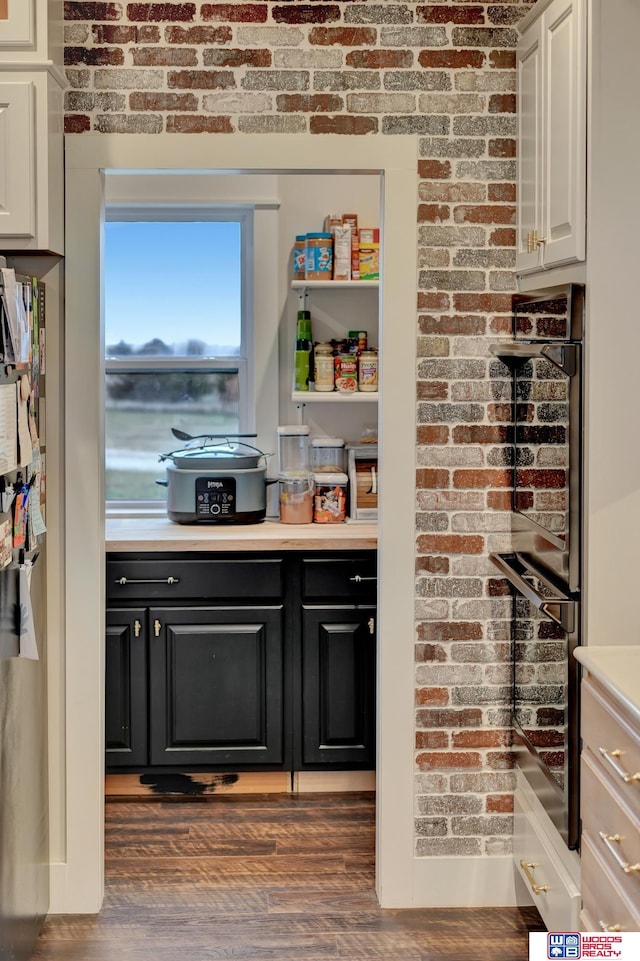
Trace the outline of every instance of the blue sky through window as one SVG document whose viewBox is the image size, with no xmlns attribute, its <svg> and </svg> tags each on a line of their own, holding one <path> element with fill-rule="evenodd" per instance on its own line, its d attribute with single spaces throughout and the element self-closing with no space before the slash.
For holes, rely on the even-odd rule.
<svg viewBox="0 0 640 961">
<path fill-rule="evenodd" d="M 228 221 L 181 221 L 159 222 L 108 221 L 105 226 L 105 342 L 108 347 L 123 341 L 137 349 L 156 337 L 181 354 L 188 339 L 202 341 L 207 345 L 209 354 L 238 354 L 241 338 L 241 223 Z"/>
</svg>

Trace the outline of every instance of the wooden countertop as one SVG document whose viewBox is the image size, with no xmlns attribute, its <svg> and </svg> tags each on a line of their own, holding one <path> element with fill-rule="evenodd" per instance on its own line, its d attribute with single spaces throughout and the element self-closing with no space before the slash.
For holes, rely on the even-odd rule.
<svg viewBox="0 0 640 961">
<path fill-rule="evenodd" d="M 617 699 L 635 720 L 640 725 L 640 646 L 585 646 L 575 649 L 575 657 L 612 696 Z"/>
<path fill-rule="evenodd" d="M 377 527 L 376 523 L 350 522 L 327 524 L 289 525 L 270 520 L 254 525 L 178 525 L 163 517 L 132 517 L 108 518 L 105 523 L 106 551 L 111 552 L 177 551 L 184 552 L 294 550 L 346 550 L 375 549 L 377 545 Z"/>
</svg>

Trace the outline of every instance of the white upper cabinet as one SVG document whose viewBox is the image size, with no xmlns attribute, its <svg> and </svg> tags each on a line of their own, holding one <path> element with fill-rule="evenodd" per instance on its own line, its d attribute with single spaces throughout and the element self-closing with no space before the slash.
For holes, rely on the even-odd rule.
<svg viewBox="0 0 640 961">
<path fill-rule="evenodd" d="M 586 161 L 586 13 L 584 0 L 543 0 L 525 20 L 517 52 L 518 96 L 518 184 L 516 269 L 521 273 L 585 259 Z"/>
<path fill-rule="evenodd" d="M 43 64 L 49 62 L 60 67 L 63 62 L 63 0 L 5 0 L 4 4 L 0 3 L 0 69 L 6 61 L 38 63 Z"/>
</svg>

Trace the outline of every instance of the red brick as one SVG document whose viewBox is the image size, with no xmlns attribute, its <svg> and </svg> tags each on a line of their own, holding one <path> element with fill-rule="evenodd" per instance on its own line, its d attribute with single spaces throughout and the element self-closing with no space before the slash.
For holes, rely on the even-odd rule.
<svg viewBox="0 0 640 961">
<path fill-rule="evenodd" d="M 418 625 L 417 630 L 418 637 L 425 641 L 457 641 L 480 640 L 484 637 L 482 626 L 479 622 L 467 622 L 443 621 L 441 622 L 429 622 Z M 470 722 L 475 724 L 480 722 Z"/>
<path fill-rule="evenodd" d="M 413 55 L 412 51 L 394 50 L 359 50 L 348 52 L 345 59 L 346 65 L 355 68 L 373 69 L 396 68 L 410 68 L 413 64 Z"/>
<path fill-rule="evenodd" d="M 514 800 L 513 795 L 504 794 L 502 795 L 487 795 L 486 800 L 486 809 L 487 813 L 509 813 L 513 812 L 514 806 Z"/>
<path fill-rule="evenodd" d="M 512 752 L 504 751 L 502 752 L 488 752 L 486 756 L 486 764 L 489 769 L 494 770 L 509 770 L 514 768 L 516 763 L 515 755 Z"/>
<path fill-rule="evenodd" d="M 205 50 L 203 60 L 205 66 L 230 67 L 250 66 L 257 67 L 270 67 L 272 63 L 272 52 L 267 49 L 226 49 Z"/>
<path fill-rule="evenodd" d="M 427 292 L 423 291 L 418 293 L 417 300 L 417 307 L 420 311 L 422 309 L 433 310 L 447 310 L 450 306 L 450 298 L 448 294 L 444 292 Z"/>
<path fill-rule="evenodd" d="M 489 66 L 496 69 L 515 69 L 516 65 L 516 56 L 515 51 L 509 50 L 501 50 L 491 51 L 489 57 Z"/>
<path fill-rule="evenodd" d="M 442 425 L 420 425 L 417 430 L 416 440 L 418 444 L 429 445 L 441 445 L 447 443 L 449 436 L 449 427 Z"/>
<path fill-rule="evenodd" d="M 415 565 L 415 571 L 417 575 L 422 573 L 443 574 L 449 573 L 450 565 L 449 558 L 444 556 L 421 556 L 416 558 Z"/>
<path fill-rule="evenodd" d="M 135 92 L 130 94 L 129 103 L 130 110 L 151 111 L 194 111 L 198 109 L 198 98 L 192 93 L 178 94 L 162 93 L 149 91 L 150 92 Z"/>
<path fill-rule="evenodd" d="M 378 132 L 378 119 L 374 117 L 354 116 L 311 116 L 310 121 L 310 133 L 315 134 L 333 134 L 356 135 L 364 135 Z"/>
<path fill-rule="evenodd" d="M 228 26 L 213 27 L 200 25 L 190 27 L 174 26 L 166 26 L 164 35 L 167 43 L 172 44 L 195 45 L 213 44 L 215 45 L 230 42 L 232 38 L 232 29 Z"/>
<path fill-rule="evenodd" d="M 481 766 L 481 755 L 476 752 L 460 752 L 456 753 L 450 752 L 419 753 L 416 758 L 416 765 L 418 769 L 423 771 L 436 770 L 458 770 L 479 769 Z"/>
<path fill-rule="evenodd" d="M 512 475 L 508 469 L 491 469 L 458 469 L 453 472 L 453 487 L 460 489 L 475 489 L 508 487 L 511 485 Z"/>
<path fill-rule="evenodd" d="M 512 734 L 511 730 L 491 729 L 493 730 L 475 730 L 454 732 L 452 736 L 452 746 L 458 748 L 462 747 L 471 748 L 485 748 L 510 746 L 512 742 Z"/>
<path fill-rule="evenodd" d="M 81 133 L 89 131 L 91 128 L 91 124 L 90 117 L 86 115 L 76 115 L 66 114 L 64 120 L 64 129 L 65 133 Z"/>
<path fill-rule="evenodd" d="M 458 293 L 454 295 L 454 305 L 455 309 L 464 312 L 472 311 L 479 312 L 510 312 L 511 308 L 511 294 L 483 293 Z"/>
<path fill-rule="evenodd" d="M 418 726 L 424 729 L 479 727 L 482 722 L 482 710 L 474 708 L 464 708 L 455 710 L 450 708 L 444 709 L 425 709 L 416 712 L 416 719 Z"/>
<path fill-rule="evenodd" d="M 189 47 L 145 47 L 135 46 L 132 50 L 132 61 L 134 66 L 173 66 L 196 67 L 198 62 L 196 51 Z"/>
<path fill-rule="evenodd" d="M 348 27 L 312 28 L 309 33 L 309 44 L 324 46 L 333 45 L 350 46 L 371 46 L 377 43 L 377 32 L 374 28 L 366 27 Z"/>
<path fill-rule="evenodd" d="M 487 582 L 487 592 L 488 596 L 492 597 L 509 596 L 510 592 L 509 583 L 505 580 L 497 578 L 489 578 Z"/>
<path fill-rule="evenodd" d="M 506 427 L 478 425 L 460 425 L 453 428 L 452 437 L 454 443 L 461 444 L 469 443 L 472 444 L 494 444 L 509 443 L 511 440 L 511 429 Z"/>
<path fill-rule="evenodd" d="M 510 404 L 506 403 L 489 404 L 487 407 L 487 417 L 490 422 L 495 423 L 502 423 L 511 421 L 512 417 L 512 409 Z"/>
<path fill-rule="evenodd" d="M 430 23 L 485 24 L 484 6 L 434 6 L 416 6 L 416 17 L 418 22 Z"/>
<path fill-rule="evenodd" d="M 203 21 L 242 22 L 266 22 L 268 14 L 268 3 L 253 4 L 249 3 L 236 3 L 208 4 L 204 3 L 201 9 L 201 16 Z"/>
<path fill-rule="evenodd" d="M 516 140 L 508 138 L 497 138 L 488 141 L 488 154 L 490 157 L 511 158 L 516 156 Z"/>
<path fill-rule="evenodd" d="M 566 481 L 566 471 L 559 469 L 546 469 L 542 470 L 532 469 L 519 469 L 516 475 L 516 482 L 519 486 L 531 488 L 560 489 L 565 487 Z"/>
<path fill-rule="evenodd" d="M 449 692 L 447 688 L 441 687 L 435 687 L 433 688 L 418 688 L 415 693 L 415 703 L 420 706 L 429 705 L 446 706 L 449 702 Z"/>
<path fill-rule="evenodd" d="M 131 21 L 141 21 L 158 22 L 162 21 L 183 22 L 193 21 L 196 10 L 196 3 L 167 3 L 127 3 L 127 19 Z"/>
<path fill-rule="evenodd" d="M 448 205 L 434 204 L 420 204 L 418 207 L 418 215 L 417 217 L 418 223 L 435 223 L 444 221 L 449 219 L 450 215 L 450 208 Z"/>
<path fill-rule="evenodd" d="M 435 750 L 439 748 L 447 748 L 449 745 L 449 735 L 443 731 L 417 731 L 415 737 L 415 748 L 418 750 Z"/>
<path fill-rule="evenodd" d="M 326 4 L 321 7 L 308 4 L 298 4 L 290 6 L 272 6 L 271 11 L 272 17 L 275 22 L 293 24 L 324 23 L 341 20 L 341 8 L 336 4 Z"/>
<path fill-rule="evenodd" d="M 436 469 L 422 468 L 416 470 L 416 486 L 418 490 L 422 489 L 449 488 L 449 471 L 445 469 Z"/>
<path fill-rule="evenodd" d="M 489 246 L 497 246 L 514 247 L 516 244 L 516 233 L 515 229 L 503 228 L 499 228 L 493 231 L 492 231 L 489 237 Z"/>
<path fill-rule="evenodd" d="M 438 317 L 431 315 L 421 315 L 418 319 L 420 333 L 425 334 L 481 336 L 486 332 L 486 317 L 473 315 L 442 315 Z"/>
<path fill-rule="evenodd" d="M 122 12 L 123 8 L 121 3 L 100 2 L 65 2 L 64 7 L 64 19 L 68 21 L 73 21 L 82 20 L 91 22 L 96 21 L 117 21 L 122 19 Z"/>
<path fill-rule="evenodd" d="M 512 504 L 511 492 L 507 491 L 491 491 L 487 493 L 487 507 L 490 509 L 506 511 L 511 510 Z"/>
<path fill-rule="evenodd" d="M 66 47 L 64 51 L 64 63 L 69 66 L 71 65 L 84 64 L 91 66 L 115 66 L 124 64 L 124 54 L 122 50 L 118 48 L 113 48 L 95 47 L 91 48 L 79 47 Z"/>
<path fill-rule="evenodd" d="M 446 661 L 447 657 L 445 649 L 441 645 L 433 644 L 417 643 L 415 646 L 415 660 L 417 663 L 440 662 Z"/>
<path fill-rule="evenodd" d="M 506 202 L 515 203 L 516 199 L 516 185 L 509 183 L 503 183 L 499 184 L 492 184 L 488 185 L 488 200 L 491 202 Z"/>
<path fill-rule="evenodd" d="M 92 36 L 94 44 L 125 44 L 135 42 L 138 40 L 137 34 L 140 28 L 133 26 L 124 26 L 105 24 L 92 24 Z M 156 27 L 157 38 L 159 41 L 159 29 Z"/>
<path fill-rule="evenodd" d="M 515 223 L 516 215 L 516 210 L 515 206 L 507 205 L 502 206 L 498 205 L 461 205 L 454 208 L 454 219 L 456 223 L 495 224 L 510 224 Z"/>
<path fill-rule="evenodd" d="M 503 316 L 501 317 L 493 317 L 490 322 L 490 332 L 498 334 L 508 334 L 512 333 L 512 319 L 509 317 Z"/>
<path fill-rule="evenodd" d="M 447 399 L 448 396 L 449 386 L 447 382 L 419 381 L 417 385 L 417 393 L 416 391 L 417 400 L 434 400 Z"/>
<path fill-rule="evenodd" d="M 185 70 L 181 71 L 169 71 L 167 79 L 168 87 L 190 90 L 209 89 L 234 89 L 236 84 L 235 75 L 232 71 L 198 70 Z"/>
<path fill-rule="evenodd" d="M 515 94 L 494 94 L 490 96 L 488 104 L 488 112 L 492 114 L 499 113 L 516 113 L 516 98 Z"/>
<path fill-rule="evenodd" d="M 277 96 L 276 101 L 277 109 L 282 112 L 303 112 L 308 113 L 338 111 L 344 108 L 343 98 L 335 94 L 282 94 Z"/>
<path fill-rule="evenodd" d="M 210 116 L 179 115 L 167 117 L 167 133 L 234 133 L 234 128 L 231 122 L 231 118 L 224 116 Z"/>
<path fill-rule="evenodd" d="M 418 174 L 421 179 L 429 180 L 442 179 L 449 179 L 451 176 L 451 161 L 427 160 L 420 160 L 418 163 Z"/>
<path fill-rule="evenodd" d="M 418 61 L 421 66 L 427 69 L 462 69 L 466 68 L 481 69 L 485 64 L 486 55 L 483 51 L 477 50 L 424 50 L 419 53 Z"/>
<path fill-rule="evenodd" d="M 481 554 L 484 549 L 484 538 L 479 535 L 460 535 L 443 533 L 441 534 L 423 534 L 417 537 L 417 549 L 421 552 L 457 554 Z"/>
</svg>

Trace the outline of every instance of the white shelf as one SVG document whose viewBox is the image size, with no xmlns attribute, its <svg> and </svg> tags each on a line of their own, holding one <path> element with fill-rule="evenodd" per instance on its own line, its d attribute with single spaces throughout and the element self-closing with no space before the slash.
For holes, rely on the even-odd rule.
<svg viewBox="0 0 640 961">
<path fill-rule="evenodd" d="M 344 393 L 336 391 L 331 392 L 299 391 L 293 391 L 291 397 L 293 403 L 345 403 L 349 404 L 358 403 L 366 403 L 377 402 L 379 395 L 377 391 L 363 392 Z"/>
<path fill-rule="evenodd" d="M 300 280 L 292 280 L 291 285 L 292 289 L 318 288 L 349 289 L 365 289 L 378 288 L 380 284 L 378 280 Z"/>
</svg>

